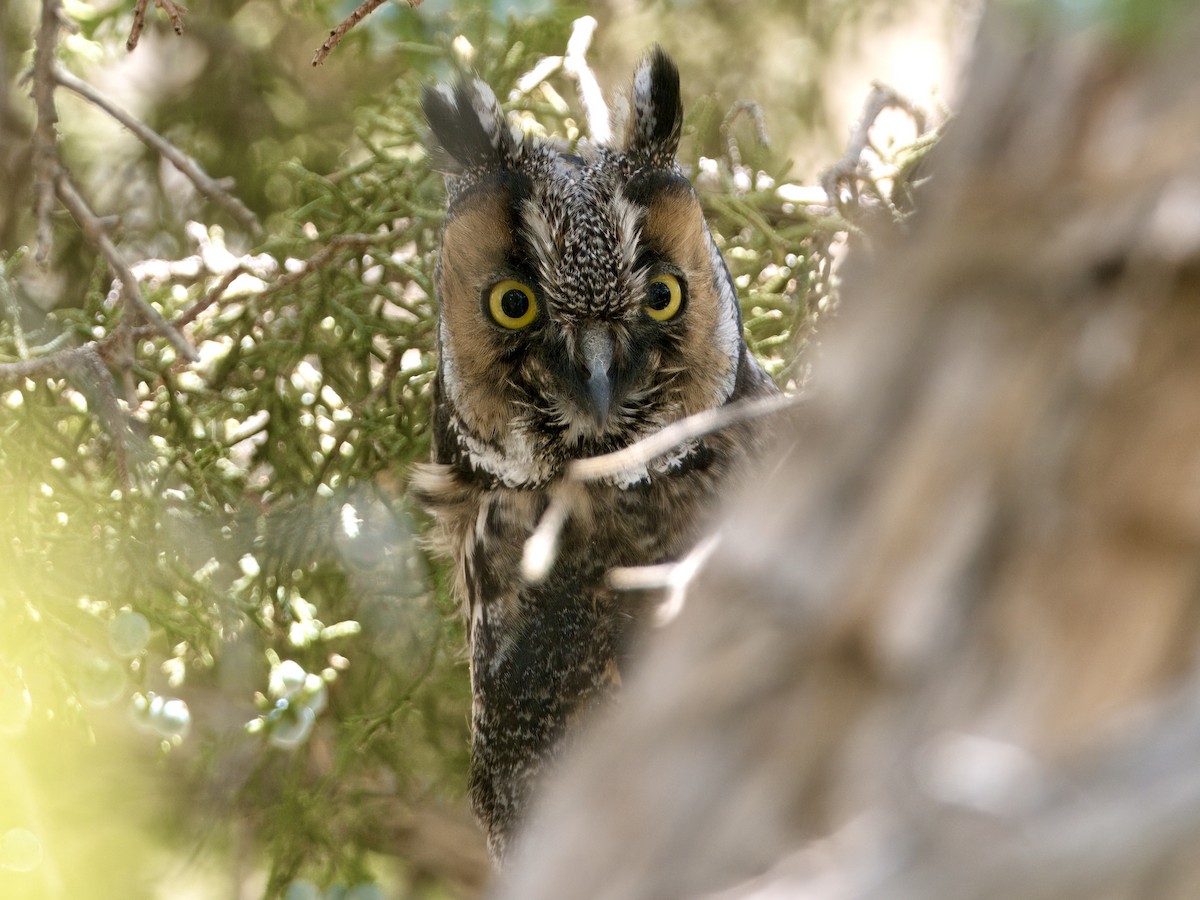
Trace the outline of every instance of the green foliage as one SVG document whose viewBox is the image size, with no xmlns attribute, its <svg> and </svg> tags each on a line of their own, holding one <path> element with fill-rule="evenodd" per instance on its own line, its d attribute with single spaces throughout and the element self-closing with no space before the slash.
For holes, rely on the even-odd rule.
<svg viewBox="0 0 1200 900">
<path fill-rule="evenodd" d="M 1055 33 L 1064 28 L 1076 29 L 1101 27 L 1120 38 L 1127 46 L 1149 48 L 1165 36 L 1170 37 L 1182 26 L 1186 26 L 1188 18 L 1194 7 L 1188 0 L 1053 0 L 1047 3 L 1040 0 L 1008 0 L 1007 5 L 1015 9 L 1042 34 Z"/>
<path fill-rule="evenodd" d="M 16 363 L 70 347 L 54 366 L 27 374 L 0 368 L 0 546 L 0 767 L 0 835 L 13 860 L 0 859 L 0 895 L 143 896 L 157 877 L 203 882 L 204 865 L 177 862 L 199 844 L 202 858 L 241 859 L 244 879 L 261 871 L 267 895 L 302 895 L 314 884 L 385 884 L 432 890 L 443 873 L 404 862 L 405 848 L 379 836 L 414 810 L 461 804 L 466 760 L 468 693 L 461 624 L 449 596 L 450 575 L 421 549 L 421 517 L 404 498 L 408 467 L 428 454 L 427 408 L 434 365 L 432 268 L 442 216 L 442 180 L 428 168 L 417 101 L 421 85 L 461 64 L 463 52 L 503 99 L 538 60 L 564 50 L 571 16 L 561 10 L 500 26 L 487 16 L 471 18 L 469 50 L 415 17 L 404 25 L 405 74 L 356 113 L 355 140 L 342 153 L 289 154 L 300 132 L 282 142 L 233 127 L 226 139 L 243 147 L 235 162 L 269 228 L 255 253 L 241 252 L 246 237 L 194 222 L 161 241 L 133 229 L 124 242 L 149 301 L 168 319 L 183 323 L 201 361 L 188 365 L 153 331 L 130 320 L 104 262 L 88 256 L 82 298 L 31 324 L 12 301 L 16 275 L 31 264 L 13 252 L 0 269 L 0 363 Z M 707 97 L 692 109 L 682 154 L 742 293 L 747 338 L 781 383 L 799 383 L 798 351 L 833 292 L 829 247 L 846 224 L 779 197 L 788 166 L 736 128 L 743 165 L 712 157 L 712 134 L 726 113 L 722 104 Z M 560 74 L 510 104 L 526 125 L 574 137 L 584 128 L 569 80 Z M 100 850 L 85 851 L 71 822 L 50 821 L 45 811 L 81 795 Z M 205 115 L 174 135 L 187 148 L 218 132 L 226 99 L 214 96 Z M 30 834 L 50 859 L 34 880 L 12 874 L 37 856 Z M 104 40 L 112 17 L 85 18 L 84 37 Z M 109 770 L 110 782 L 53 775 Z M 183 124 L 198 108 L 183 101 L 171 115 Z M 110 809 L 123 809 L 119 827 L 103 828 Z M 302 125 L 316 141 L 321 129 L 311 113 Z M 128 806 L 129 794 L 163 799 Z M 369 39 L 351 36 L 345 54 Z"/>
</svg>

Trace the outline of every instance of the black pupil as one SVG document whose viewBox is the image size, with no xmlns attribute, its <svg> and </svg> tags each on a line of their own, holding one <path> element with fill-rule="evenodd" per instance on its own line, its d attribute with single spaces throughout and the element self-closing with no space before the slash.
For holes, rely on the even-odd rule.
<svg viewBox="0 0 1200 900">
<path fill-rule="evenodd" d="M 513 319 L 521 319 L 529 310 L 529 300 L 525 293 L 515 288 L 505 292 L 501 299 L 501 309 L 506 316 Z"/>
<path fill-rule="evenodd" d="M 659 311 L 666 309 L 670 302 L 672 293 L 669 285 L 661 281 L 655 281 L 650 284 L 647 305 L 654 310 Z"/>
</svg>

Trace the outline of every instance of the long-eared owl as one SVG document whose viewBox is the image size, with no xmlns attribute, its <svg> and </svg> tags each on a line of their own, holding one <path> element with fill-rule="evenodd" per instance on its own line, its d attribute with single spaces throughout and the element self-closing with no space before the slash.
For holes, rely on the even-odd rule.
<svg viewBox="0 0 1200 900">
<path fill-rule="evenodd" d="M 567 520 L 550 573 L 535 584 L 522 579 L 521 554 L 568 462 L 627 446 L 686 416 L 776 389 L 744 345 L 735 286 L 703 217 L 696 194 L 675 160 L 683 121 L 678 69 L 657 47 L 637 67 L 620 140 L 569 147 L 513 129 L 486 83 L 468 78 L 423 93 L 423 107 L 447 183 L 448 209 L 437 267 L 439 364 L 434 389 L 432 462 L 414 475 L 415 494 L 435 515 L 436 538 L 456 564 L 456 584 L 467 614 L 473 704 L 470 797 L 496 859 L 503 859 L 540 772 L 559 752 L 573 722 L 609 697 L 618 686 L 630 638 L 650 599 L 613 591 L 605 581 L 608 569 L 675 561 L 691 549 L 711 522 L 716 499 L 758 443 L 751 425 L 686 442 L 641 469 L 587 485 Z"/>
</svg>

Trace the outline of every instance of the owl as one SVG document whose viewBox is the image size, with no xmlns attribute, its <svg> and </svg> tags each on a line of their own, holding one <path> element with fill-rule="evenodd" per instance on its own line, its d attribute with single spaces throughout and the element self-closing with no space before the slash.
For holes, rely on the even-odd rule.
<svg viewBox="0 0 1200 900">
<path fill-rule="evenodd" d="M 683 122 L 678 70 L 662 50 L 655 47 L 637 67 L 619 141 L 571 146 L 523 133 L 509 124 L 489 86 L 471 78 L 423 92 L 435 162 L 446 175 L 448 206 L 436 268 L 438 365 L 433 390 L 432 461 L 413 474 L 414 493 L 433 514 L 435 541 L 453 561 L 467 622 L 472 693 L 470 799 L 496 861 L 504 861 L 540 776 L 573 738 L 573 724 L 607 702 L 618 688 L 631 643 L 654 598 L 613 590 L 605 577 L 610 569 L 676 561 L 691 549 L 713 521 L 715 504 L 760 442 L 754 426 L 745 425 L 686 442 L 641 468 L 585 485 L 565 522 L 552 567 L 537 583 L 522 579 L 522 551 L 570 462 L 626 447 L 683 417 L 777 390 L 744 344 L 735 285 L 706 224 L 696 193 L 675 160 Z"/>
</svg>

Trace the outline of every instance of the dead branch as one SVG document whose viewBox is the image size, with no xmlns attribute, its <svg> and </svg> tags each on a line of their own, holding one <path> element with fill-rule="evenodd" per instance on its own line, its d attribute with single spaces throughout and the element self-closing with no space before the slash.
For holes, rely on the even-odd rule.
<svg viewBox="0 0 1200 900">
<path fill-rule="evenodd" d="M 116 330 L 102 338 L 86 342 L 76 347 L 65 346 L 73 337 L 73 332 L 65 332 L 43 345 L 28 348 L 25 358 L 14 362 L 0 363 L 0 385 L 10 384 L 26 378 L 62 377 L 89 354 L 95 354 L 98 358 L 119 368 L 127 368 L 129 360 L 126 345 L 129 341 L 161 335 L 161 331 L 153 324 L 142 324 L 130 328 Z M 194 322 L 203 312 L 221 300 L 237 277 L 246 271 L 242 265 L 225 274 L 204 296 L 189 307 L 170 323 L 173 328 L 179 330 Z M 0 281 L 0 298 L 5 287 Z"/>
<path fill-rule="evenodd" d="M 384 0 L 364 0 L 340 24 L 330 31 L 329 36 L 316 52 L 311 63 L 315 67 L 321 65 L 332 51 L 339 45 L 344 36 L 360 22 L 386 1 Z M 422 0 L 404 0 L 413 10 L 421 5 Z"/>
<path fill-rule="evenodd" d="M 394 240 L 403 230 L 394 229 L 386 232 L 341 234 L 333 236 L 310 257 L 297 270 L 285 273 L 267 290 L 274 291 L 292 284 L 302 279 L 311 272 L 329 263 L 339 250 L 350 248 L 366 248 Z"/>
<path fill-rule="evenodd" d="M 181 328 L 193 322 L 204 312 L 221 299 L 237 277 L 247 271 L 243 265 L 238 265 L 223 275 L 219 282 L 208 291 L 206 295 L 183 312 L 172 324 L 177 328 Z"/>
<path fill-rule="evenodd" d="M 575 82 L 588 125 L 588 133 L 593 141 L 604 144 L 611 140 L 611 127 L 608 107 L 597 79 L 587 61 L 586 56 L 597 26 L 597 20 L 591 16 L 583 16 L 574 21 L 565 56 L 562 61 L 563 69 Z"/>
<path fill-rule="evenodd" d="M 60 171 L 55 178 L 55 185 L 59 199 L 71 214 L 89 242 L 98 249 L 105 258 L 123 287 L 123 294 L 127 309 L 153 326 L 158 333 L 166 338 L 183 358 L 196 362 L 199 358 L 191 344 L 173 327 L 142 296 L 139 284 L 128 263 L 112 242 L 103 224 L 77 190 L 65 172 Z"/>
<path fill-rule="evenodd" d="M 582 483 L 617 476 L 645 466 L 657 458 L 686 443 L 717 431 L 754 419 L 769 416 L 795 406 L 803 401 L 803 395 L 775 395 L 750 401 L 743 401 L 714 409 L 703 411 L 670 424 L 657 432 L 620 450 L 600 456 L 572 461 L 568 468 L 568 478 Z"/>
<path fill-rule="evenodd" d="M 522 575 L 529 583 L 538 583 L 547 575 L 555 559 L 559 537 L 573 510 L 580 500 L 580 488 L 586 483 L 622 475 L 644 468 L 659 457 L 691 441 L 754 419 L 766 417 L 794 407 L 802 401 L 802 395 L 776 395 L 753 400 L 742 401 L 692 415 L 670 424 L 653 434 L 617 451 L 599 456 L 573 461 L 568 465 L 565 476 L 554 489 L 550 502 L 534 531 L 526 541 L 522 558 Z"/>
<path fill-rule="evenodd" d="M 132 52 L 137 46 L 145 24 L 145 16 L 148 0 L 136 0 L 130 32 L 126 45 L 127 51 Z M 166 12 L 171 21 L 173 29 L 177 35 L 182 35 L 183 31 L 182 16 L 188 12 L 188 8 L 171 0 L 155 0 L 155 7 Z"/>
<path fill-rule="evenodd" d="M 733 124 L 741 117 L 749 117 L 755 127 L 755 138 L 760 146 L 768 147 L 770 143 L 762 107 L 756 101 L 740 100 L 733 104 L 722 120 L 720 126 L 720 133 L 726 145 L 728 158 L 732 169 L 736 171 L 742 166 L 740 150 L 732 131 Z"/>
<path fill-rule="evenodd" d="M 212 178 L 189 156 L 152 129 L 85 82 L 60 67 L 55 67 L 52 74 L 56 82 L 72 91 L 107 113 L 127 128 L 146 145 L 153 149 L 173 164 L 202 194 L 222 207 L 249 233 L 256 236 L 263 232 L 256 216 L 239 200 L 227 191 L 220 182 Z"/>
<path fill-rule="evenodd" d="M 820 181 L 831 206 L 839 209 L 843 208 L 840 187 L 844 182 L 850 186 L 852 198 L 858 198 L 857 182 L 864 176 L 861 159 L 869 144 L 870 131 L 881 113 L 887 108 L 899 108 L 913 118 L 919 136 L 926 132 L 926 116 L 915 104 L 887 85 L 875 82 L 852 132 L 843 157 L 821 175 Z"/>
<path fill-rule="evenodd" d="M 23 379 L 35 379 L 47 377 L 63 377 L 64 373 L 88 353 L 96 352 L 97 342 L 89 342 L 78 347 L 66 348 L 58 348 L 46 355 L 10 363 L 0 363 L 0 385 L 15 383 Z"/>
</svg>

